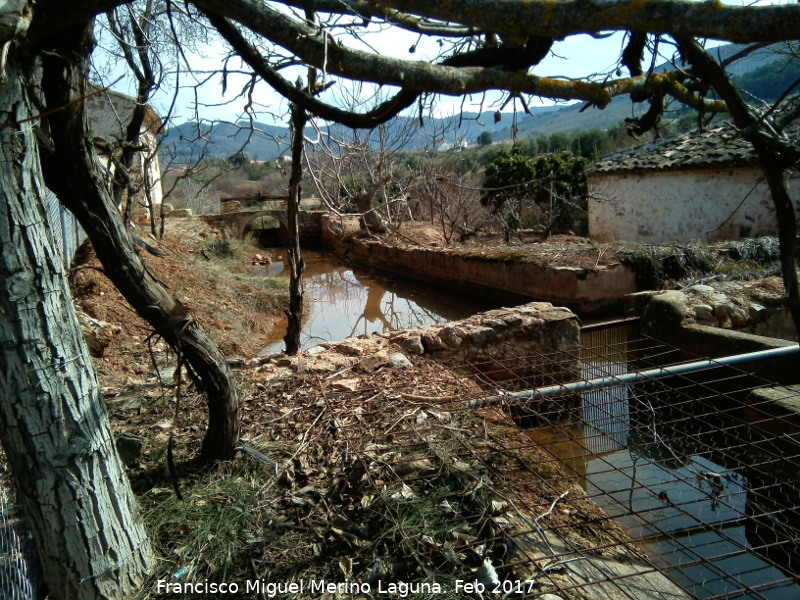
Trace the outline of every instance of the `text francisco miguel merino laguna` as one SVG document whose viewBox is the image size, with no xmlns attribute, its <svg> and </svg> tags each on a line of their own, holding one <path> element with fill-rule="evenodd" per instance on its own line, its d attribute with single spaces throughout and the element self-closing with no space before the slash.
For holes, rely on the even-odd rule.
<svg viewBox="0 0 800 600">
<path fill-rule="evenodd" d="M 317 594 L 329 593 L 334 594 L 366 594 L 373 593 L 394 595 L 404 598 L 417 593 L 439 594 L 445 591 L 440 583 L 424 582 L 407 583 L 403 582 L 378 582 L 374 586 L 368 583 L 358 582 L 331 582 L 311 579 L 288 582 L 271 582 L 255 579 L 239 583 L 219 583 L 215 582 L 181 583 L 171 582 L 161 579 L 156 582 L 156 593 L 201 594 L 217 594 L 221 595 L 246 594 L 261 594 L 270 598 L 287 594 L 300 594 L 304 593 Z M 480 582 L 457 580 L 454 583 L 456 591 L 469 593 L 479 591 L 476 586 L 485 587 Z"/>
</svg>

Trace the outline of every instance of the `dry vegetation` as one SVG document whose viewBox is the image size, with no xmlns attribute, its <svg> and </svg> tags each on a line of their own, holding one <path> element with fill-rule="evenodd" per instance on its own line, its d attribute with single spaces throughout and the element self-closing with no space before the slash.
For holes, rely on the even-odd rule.
<svg viewBox="0 0 800 600">
<path fill-rule="evenodd" d="M 309 581 L 440 582 L 449 597 L 465 597 L 451 590 L 454 580 L 486 577 L 484 559 L 490 559 L 502 579 L 530 580 L 534 590 L 547 591 L 560 577 L 560 564 L 517 539 L 521 531 L 554 531 L 576 549 L 605 548 L 597 552 L 606 556 L 635 555 L 626 538 L 545 455 L 499 409 L 467 410 L 468 399 L 482 390 L 448 368 L 418 359 L 412 368 L 393 367 L 385 359 L 391 347 L 356 349 L 345 343 L 320 356 L 266 363 L 263 359 L 246 360 L 247 369 L 238 372 L 242 401 L 242 450 L 235 461 L 199 471 L 192 464 L 206 425 L 205 401 L 188 385 L 175 386 L 174 358 L 129 309 L 100 271 L 89 249 L 71 273 L 77 306 L 91 316 L 123 327 L 96 361 L 112 421 L 161 560 L 141 599 L 185 596 L 157 593 L 157 581 L 184 582 Z M 278 312 L 283 291 L 264 287 L 245 272 L 229 273 L 235 264 L 246 271 L 255 248 L 236 248 L 190 221 L 181 222 L 159 246 L 170 254 L 165 258 L 145 257 L 149 265 L 212 332 L 229 355 L 254 356 L 271 316 Z M 166 467 L 169 436 L 173 437 L 179 479 L 171 478 Z M 573 525 L 589 521 L 603 523 L 592 529 Z"/>
<path fill-rule="evenodd" d="M 245 370 L 238 371 L 242 402 L 242 449 L 235 461 L 199 471 L 192 464 L 205 428 L 205 400 L 188 385 L 176 386 L 175 358 L 128 307 L 101 272 L 89 248 L 70 273 L 77 306 L 88 315 L 121 327 L 96 363 L 117 437 L 127 440 L 121 449 L 162 561 L 139 600 L 186 596 L 157 593 L 157 582 L 226 582 L 355 581 L 372 583 L 437 582 L 445 587 L 436 597 L 468 597 L 453 590 L 454 581 L 485 578 L 488 558 L 501 579 L 530 582 L 530 592 L 543 593 L 569 585 L 560 561 L 551 559 L 547 546 L 555 540 L 588 555 L 632 561 L 639 552 L 626 536 L 585 495 L 584 491 L 500 409 L 468 410 L 468 401 L 486 391 L 446 366 L 416 358 L 410 368 L 393 366 L 387 356 L 397 349 L 377 338 L 334 345 L 323 354 L 269 362 L 255 357 L 284 301 L 285 292 L 268 280 L 250 275 L 257 248 L 230 242 L 191 220 L 172 221 L 167 238 L 158 245 L 170 255 L 164 258 L 144 256 L 149 266 L 212 333 L 228 356 L 244 357 Z M 516 259 L 591 266 L 617 262 L 617 246 L 596 247 L 583 240 L 557 238 L 557 244 L 471 245 L 464 252 L 509 254 Z M 435 228 L 409 226 L 393 242 L 437 246 L 442 242 Z M 169 436 L 173 438 L 179 478 L 173 479 L 166 468 Z M 233 597 L 263 598 L 266 594 L 252 593 Z"/>
<path fill-rule="evenodd" d="M 167 257 L 156 257 L 142 251 L 142 256 L 150 269 L 173 290 L 178 298 L 211 334 L 228 357 L 251 357 L 267 345 L 266 338 L 276 323 L 287 297 L 286 285 L 279 280 L 251 275 L 255 254 L 264 252 L 247 241 L 230 241 L 211 231 L 197 219 L 174 219 L 169 222 L 165 238 L 156 242 L 150 239 L 149 243 L 167 253 Z M 77 308 L 89 316 L 122 328 L 95 363 L 107 386 L 116 387 L 145 382 L 154 372 L 149 347 L 155 348 L 160 364 L 169 362 L 165 347 L 155 338 L 151 338 L 152 330 L 129 306 L 113 285 L 104 275 L 90 245 L 86 244 L 81 250 L 70 273 L 70 281 Z"/>
</svg>

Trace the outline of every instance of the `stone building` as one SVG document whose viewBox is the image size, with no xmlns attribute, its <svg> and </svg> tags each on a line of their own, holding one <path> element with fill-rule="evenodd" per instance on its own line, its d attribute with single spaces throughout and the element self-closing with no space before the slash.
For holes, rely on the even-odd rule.
<svg viewBox="0 0 800 600">
<path fill-rule="evenodd" d="M 117 156 L 120 151 L 120 142 L 126 138 L 126 129 L 136 104 L 135 98 L 109 90 L 105 90 L 86 99 L 91 130 L 99 156 L 107 166 L 110 179 L 114 167 L 109 165 L 109 150 Z M 147 106 L 144 122 L 140 132 L 143 149 L 135 154 L 131 172 L 136 191 L 134 198 L 134 208 L 146 211 L 149 206 L 158 207 L 163 201 L 157 139 L 163 128 L 161 120 L 152 107 Z"/>
<path fill-rule="evenodd" d="M 708 242 L 777 234 L 777 224 L 769 190 L 751 145 L 739 136 L 732 125 L 725 124 L 649 144 L 602 158 L 587 170 L 589 190 L 589 236 L 596 241 L 686 242 L 693 241 Z"/>
</svg>

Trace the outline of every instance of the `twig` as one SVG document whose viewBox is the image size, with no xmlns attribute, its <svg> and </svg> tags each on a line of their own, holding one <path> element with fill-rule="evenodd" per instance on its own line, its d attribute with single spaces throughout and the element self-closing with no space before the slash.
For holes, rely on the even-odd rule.
<svg viewBox="0 0 800 600">
<path fill-rule="evenodd" d="M 177 380 L 176 399 L 175 412 L 173 422 L 173 427 L 170 431 L 167 452 L 167 459 L 168 467 L 173 486 L 178 500 L 183 501 L 183 497 L 180 488 L 177 471 L 174 460 L 174 428 L 176 427 L 179 414 L 181 395 L 181 387 L 182 355 L 179 351 L 177 365 Z"/>
<path fill-rule="evenodd" d="M 71 106 L 84 100 L 109 90 L 112 86 L 121 80 L 124 76 L 121 76 L 108 86 L 96 90 L 72 100 L 71 101 L 56 108 L 16 121 L 0 125 L 0 129 L 8 129 L 30 121 L 34 121 L 67 109 Z"/>
<path fill-rule="evenodd" d="M 448 402 L 455 401 L 461 399 L 460 395 L 429 396 L 419 395 L 404 393 L 400 393 L 401 397 L 407 400 L 423 402 Z"/>
</svg>

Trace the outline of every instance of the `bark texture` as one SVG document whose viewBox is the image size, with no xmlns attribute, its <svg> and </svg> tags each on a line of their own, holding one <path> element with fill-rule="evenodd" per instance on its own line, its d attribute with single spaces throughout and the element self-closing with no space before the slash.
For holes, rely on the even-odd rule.
<svg viewBox="0 0 800 600">
<path fill-rule="evenodd" d="M 102 172 L 90 140 L 84 103 L 77 100 L 87 94 L 88 51 L 91 47 L 91 27 L 83 26 L 64 33 L 60 39 L 60 45 L 43 54 L 43 86 L 48 107 L 65 107 L 52 114 L 47 121 L 52 148 L 44 163 L 46 181 L 64 204 L 75 214 L 91 241 L 106 274 L 140 316 L 153 326 L 156 332 L 183 356 L 197 386 L 208 398 L 208 423 L 200 457 L 208 462 L 232 458 L 238 443 L 240 428 L 238 390 L 225 358 L 217 346 L 166 286 L 148 270 L 137 253 L 109 191 L 102 180 Z"/>
<path fill-rule="evenodd" d="M 290 295 L 289 306 L 286 312 L 288 323 L 287 333 L 284 339 L 287 354 L 296 354 L 300 348 L 300 336 L 302 328 L 303 302 L 304 293 L 302 276 L 304 269 L 304 262 L 301 255 L 299 228 L 299 207 L 301 194 L 302 162 L 304 147 L 304 134 L 307 117 L 305 110 L 298 105 L 293 105 L 291 121 L 292 131 L 292 162 L 287 209 L 288 233 L 287 249 L 290 277 Z"/>
<path fill-rule="evenodd" d="M 138 508 L 115 448 L 100 390 L 70 297 L 60 256 L 55 252 L 46 224 L 43 186 L 35 137 L 30 122 L 23 122 L 30 114 L 24 83 L 24 72 L 17 68 L 12 55 L 7 66 L 6 80 L 0 87 L 1 126 L 0 135 L 0 336 L 3 345 L 0 363 L 0 436 L 17 485 L 19 498 L 35 538 L 43 576 L 53 600 L 127 598 L 140 588 L 153 560 Z"/>
</svg>

